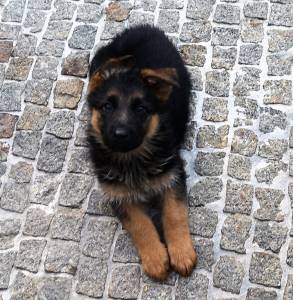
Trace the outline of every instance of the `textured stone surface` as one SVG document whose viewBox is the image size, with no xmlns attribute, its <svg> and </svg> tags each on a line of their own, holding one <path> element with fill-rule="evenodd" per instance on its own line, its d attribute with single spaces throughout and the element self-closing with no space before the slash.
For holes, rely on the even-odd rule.
<svg viewBox="0 0 293 300">
<path fill-rule="evenodd" d="M 11 291 L 11 300 L 24 299 L 33 299 L 37 294 L 37 280 L 33 277 L 30 275 L 28 275 L 23 272 L 18 272 L 12 284 Z"/>
<path fill-rule="evenodd" d="M 241 128 L 234 131 L 234 134 L 231 146 L 231 152 L 236 153 L 247 156 L 251 156 L 255 154 L 258 141 L 258 138 L 256 134 L 251 130 L 245 129 L 246 128 Z"/>
<path fill-rule="evenodd" d="M 197 255 L 197 268 L 202 269 L 206 269 L 204 270 L 211 271 L 212 267 L 215 261 L 214 256 L 214 248 L 213 250 L 214 245 L 213 241 L 209 239 L 194 239 L 193 242 Z"/>
<path fill-rule="evenodd" d="M 235 64 L 236 60 L 237 51 L 235 47 L 225 48 L 217 46 L 213 47 L 213 53 L 212 62 L 211 64 L 212 68 L 219 69 L 223 68 L 227 70 L 231 70 Z"/>
<path fill-rule="evenodd" d="M 234 178 L 241 180 L 249 180 L 251 176 L 251 169 L 252 167 L 251 160 L 247 157 L 242 156 L 234 154 L 230 154 L 228 163 L 228 167 L 227 172 L 228 170 L 228 175 Z"/>
<path fill-rule="evenodd" d="M 226 97 L 229 96 L 229 73 L 226 71 L 212 71 L 206 73 L 206 93 L 207 93 L 212 96 L 222 97 Z"/>
<path fill-rule="evenodd" d="M 4 250 L 7 249 L 12 248 L 14 244 L 13 243 L 14 239 L 18 234 L 20 230 L 21 224 L 20 220 L 18 219 L 7 219 L 9 218 L 0 221 L 0 250 Z"/>
<path fill-rule="evenodd" d="M 282 274 L 282 270 L 279 257 L 275 255 L 262 252 L 254 252 L 252 255 L 249 271 L 249 279 L 252 283 L 256 283 L 267 286 L 274 287 L 280 287 L 281 283 Z"/>
<path fill-rule="evenodd" d="M 275 178 L 280 175 L 280 172 L 286 172 L 288 169 L 288 165 L 284 163 L 281 161 L 269 161 L 271 162 L 264 167 L 256 169 L 255 174 L 255 176 L 257 180 L 259 183 L 264 182 L 268 184 L 272 184 Z"/>
<path fill-rule="evenodd" d="M 207 126 L 200 127 L 197 135 L 197 139 L 196 146 L 199 148 L 203 148 L 207 147 L 214 148 L 225 148 L 227 145 L 228 140 L 229 126 L 226 125 L 218 127 L 217 129 L 212 125 L 207 125 Z"/>
<path fill-rule="evenodd" d="M 39 45 L 37 49 L 37 53 L 38 55 L 47 56 L 52 56 L 61 57 L 65 46 L 63 41 L 43 39 L 41 43 Z"/>
<path fill-rule="evenodd" d="M 192 22 L 184 23 L 182 29 L 180 36 L 180 40 L 183 42 L 197 43 L 198 42 L 206 42 L 210 40 L 211 36 L 211 32 L 212 28 L 210 22 L 208 21 L 199 20 Z"/>
<path fill-rule="evenodd" d="M 198 152 L 195 162 L 195 170 L 199 175 L 212 176 L 217 176 L 222 174 L 225 154 L 224 152 L 207 153 L 203 152 Z"/>
<path fill-rule="evenodd" d="M 264 299 L 271 300 L 278 300 L 276 291 L 269 291 L 262 288 L 249 288 L 247 293 L 246 298 L 248 300 L 266 300 Z"/>
<path fill-rule="evenodd" d="M 261 70 L 258 69 L 253 67 L 243 67 L 240 72 L 236 73 L 236 78 L 233 85 L 233 94 L 237 96 L 244 96 L 249 95 L 251 91 L 258 91 L 260 88 L 260 74 Z"/>
<path fill-rule="evenodd" d="M 287 124 L 287 118 L 286 113 L 283 112 L 278 110 L 267 107 L 260 109 L 260 111 L 259 130 L 264 133 L 267 133 L 272 132 L 277 128 L 281 129 L 285 129 Z"/>
<path fill-rule="evenodd" d="M 206 56 L 207 51 L 205 47 L 201 45 L 189 44 L 184 44 L 186 45 L 181 45 L 179 48 L 179 50 L 184 60 L 187 65 L 196 66 L 202 66 L 205 64 Z"/>
<path fill-rule="evenodd" d="M 78 25 L 74 30 L 72 36 L 69 41 L 69 45 L 71 48 L 87 50 L 85 49 L 91 49 L 94 45 L 94 41 L 96 33 L 97 28 L 90 25 Z"/>
<path fill-rule="evenodd" d="M 12 165 L 8 176 L 16 182 L 19 183 L 29 183 L 31 180 L 32 175 L 33 171 L 33 167 L 32 165 L 28 163 L 23 161 L 20 161 L 13 165 Z"/>
<path fill-rule="evenodd" d="M 66 40 L 68 36 L 72 26 L 72 23 L 67 21 L 50 21 L 48 25 L 47 29 L 44 35 L 44 38 L 51 40 Z"/>
<path fill-rule="evenodd" d="M 54 299 L 60 299 L 69 300 L 70 298 L 71 290 L 72 286 L 72 282 L 70 278 L 62 277 L 50 278 L 52 277 L 42 277 L 38 285 L 38 298 L 43 299 L 53 300 Z"/>
<path fill-rule="evenodd" d="M 16 254 L 15 252 L 11 251 L 4 253 L 0 253 L 0 288 L 2 289 L 6 289 L 8 288 L 10 276 L 14 262 Z"/>
<path fill-rule="evenodd" d="M 18 117 L 18 116 L 6 113 L 0 113 L 0 138 L 8 138 L 12 137 L 15 126 L 16 121 L 17 123 Z"/>
<path fill-rule="evenodd" d="M 227 100 L 226 99 L 216 98 L 205 98 L 203 104 L 203 109 L 202 118 L 207 121 L 211 121 L 216 122 L 226 121 L 228 116 Z"/>
<path fill-rule="evenodd" d="M 274 139 L 269 139 L 268 141 L 264 142 L 260 142 L 259 146 L 258 155 L 265 158 L 270 159 L 277 159 L 275 160 L 282 159 L 282 158 L 284 154 L 287 150 L 288 146 L 288 142 L 284 139 L 278 139 L 272 140 Z"/>
<path fill-rule="evenodd" d="M 237 41 L 239 38 L 239 30 L 237 29 L 225 27 L 215 27 L 213 28 L 212 43 L 213 45 L 226 46 L 236 46 L 237 42 Z"/>
<path fill-rule="evenodd" d="M 10 83 L 4 83 L 1 90 L 0 101 L 0 111 L 20 111 L 21 109 L 21 96 L 24 87 L 22 83 L 12 82 Z"/>
<path fill-rule="evenodd" d="M 84 174 L 93 175 L 94 173 L 94 169 L 90 155 L 90 152 L 88 148 L 84 148 L 78 147 L 73 150 L 69 161 L 68 168 L 68 172 L 73 173 L 80 173 Z"/>
<path fill-rule="evenodd" d="M 247 19 L 242 23 L 241 34 L 241 38 L 243 42 L 248 43 L 257 43 L 262 41 L 264 37 L 264 32 L 263 21 L 256 19 Z"/>
<path fill-rule="evenodd" d="M 52 87 L 52 81 L 46 79 L 42 80 L 31 80 L 27 81 L 26 87 L 25 90 L 25 94 L 24 98 L 26 102 L 29 102 L 40 105 L 47 105 L 50 94 Z"/>
<path fill-rule="evenodd" d="M 261 45 L 255 44 L 247 44 L 249 45 L 244 45 L 240 47 L 240 52 L 238 61 L 239 63 L 240 64 L 253 65 L 257 65 L 260 63 L 261 55 L 262 57 L 263 48 Z"/>
<path fill-rule="evenodd" d="M 240 11 L 239 7 L 233 5 L 227 4 L 218 4 L 216 7 L 215 13 L 214 16 L 214 22 L 228 24 L 239 24 L 240 22 Z"/>
<path fill-rule="evenodd" d="M 288 277 L 284 293 L 284 299 L 288 299 L 292 298 L 293 294 L 292 290 L 293 286 L 292 288 L 293 282 L 293 277 L 290 273 L 288 276 Z"/>
<path fill-rule="evenodd" d="M 65 58 L 62 63 L 62 67 L 61 74 L 66 75 L 68 75 L 80 77 L 86 77 L 88 71 L 89 63 L 89 53 L 87 52 L 77 51 L 79 52 L 72 52 L 66 57 Z"/>
<path fill-rule="evenodd" d="M 10 61 L 8 68 L 6 72 L 6 79 L 9 80 L 13 80 L 22 81 L 27 79 L 33 62 L 33 59 L 31 58 L 12 58 Z"/>
<path fill-rule="evenodd" d="M 57 78 L 57 67 L 59 62 L 58 62 L 57 58 L 53 57 L 39 57 L 36 62 L 32 73 L 32 77 L 35 79 L 45 79 L 56 80 Z"/>
</svg>

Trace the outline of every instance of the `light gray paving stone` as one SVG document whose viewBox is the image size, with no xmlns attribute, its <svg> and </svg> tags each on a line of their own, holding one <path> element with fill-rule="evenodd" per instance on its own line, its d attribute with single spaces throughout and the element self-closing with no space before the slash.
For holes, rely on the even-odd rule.
<svg viewBox="0 0 293 300">
<path fill-rule="evenodd" d="M 269 164 L 262 168 L 256 169 L 255 174 L 255 176 L 258 182 L 260 183 L 264 182 L 268 184 L 272 184 L 274 180 L 280 173 L 282 170 L 282 172 L 286 172 L 288 169 L 288 165 L 281 161 L 270 161 L 270 163 Z"/>
<path fill-rule="evenodd" d="M 11 58 L 6 73 L 5 79 L 10 80 L 23 81 L 27 79 L 31 68 L 33 63 L 33 58 L 25 57 L 17 57 L 15 58 Z"/>
<path fill-rule="evenodd" d="M 63 41 L 67 39 L 69 35 L 72 26 L 72 22 L 64 21 L 50 21 L 47 28 L 45 33 L 42 37 L 51 40 L 59 40 Z"/>
<path fill-rule="evenodd" d="M 50 224 L 53 216 L 53 214 L 47 212 L 43 209 L 39 208 L 30 208 L 27 212 L 26 219 L 23 230 L 23 234 L 31 236 L 40 237 L 44 237 L 48 233 Z"/>
<path fill-rule="evenodd" d="M 48 103 L 48 101 L 52 87 L 53 84 L 51 80 L 47 79 L 43 79 L 39 80 L 28 80 L 26 84 L 24 96 L 24 101 L 26 102 L 30 102 L 35 104 L 42 105 L 46 106 Z"/>
<path fill-rule="evenodd" d="M 229 96 L 230 74 L 226 71 L 211 71 L 206 73 L 206 86 L 205 91 L 212 96 L 221 97 L 225 97 Z"/>
<path fill-rule="evenodd" d="M 260 109 L 259 130 L 264 133 L 267 133 L 272 132 L 277 128 L 284 130 L 286 128 L 287 124 L 287 114 L 279 110 L 274 109 L 270 107 L 265 107 Z"/>
<path fill-rule="evenodd" d="M 259 203 L 260 207 L 254 214 L 254 217 L 262 221 L 275 221 L 280 222 L 284 220 L 284 216 L 279 206 L 284 198 L 284 194 L 281 190 L 269 188 L 256 188 L 255 191 L 255 195 Z"/>
<path fill-rule="evenodd" d="M 74 144 L 76 146 L 87 147 L 89 146 L 88 139 L 87 128 L 88 130 L 88 122 L 82 121 L 80 121 L 77 129 Z"/>
<path fill-rule="evenodd" d="M 276 160 L 278 160 L 282 159 L 284 154 L 286 153 L 288 146 L 288 141 L 284 139 L 270 139 L 266 141 L 264 141 L 259 143 L 258 155 L 264 158 Z"/>
<path fill-rule="evenodd" d="M 113 256 L 113 261 L 115 262 L 130 263 L 128 262 L 136 263 L 140 262 L 140 258 L 139 257 L 136 249 L 131 238 L 128 233 L 124 232 L 123 232 L 121 233 L 120 233 L 116 241 L 115 248 Z"/>
<path fill-rule="evenodd" d="M 240 22 L 240 8 L 237 6 L 229 4 L 218 4 L 215 11 L 213 21 L 218 23 L 231 24 L 239 24 Z"/>
<path fill-rule="evenodd" d="M 207 20 L 211 14 L 212 13 L 213 5 L 215 4 L 215 0 L 209 0 L 204 2 L 197 0 L 188 0 L 186 15 L 189 18 L 199 20 L 197 19 L 202 19 Z"/>
<path fill-rule="evenodd" d="M 40 107 L 42 106 L 28 104 L 25 107 L 22 114 L 17 123 L 16 129 L 19 130 L 34 130 L 39 131 L 43 129 L 45 125 L 50 112 L 50 109 L 46 107 Z"/>
<path fill-rule="evenodd" d="M 253 242 L 257 243 L 260 247 L 266 250 L 270 250 L 276 253 L 278 253 L 285 242 L 287 237 L 288 228 L 284 227 L 277 223 L 269 222 L 257 222 L 256 224 Z"/>
<path fill-rule="evenodd" d="M 154 299 L 167 300 L 171 300 L 172 298 L 172 288 L 167 286 L 153 285 L 149 284 L 145 284 L 142 288 L 142 294 L 141 299 L 144 300 Z"/>
<path fill-rule="evenodd" d="M 50 56 L 61 57 L 65 46 L 65 44 L 63 41 L 53 40 L 43 39 L 39 45 L 36 51 L 39 56 Z"/>
<path fill-rule="evenodd" d="M 85 220 L 85 224 L 82 230 L 81 248 L 83 254 L 92 257 L 97 257 L 105 259 L 109 257 L 110 253 L 110 249 L 113 241 L 114 235 L 118 225 L 116 219 L 106 219 L 102 217 L 99 218 L 91 216 L 88 216 Z"/>
<path fill-rule="evenodd" d="M 18 268 L 26 270 L 32 272 L 37 273 L 39 268 L 43 251 L 46 245 L 46 240 L 41 240 L 31 239 L 29 240 L 23 240 L 20 242 L 19 251 L 16 258 L 15 265 Z"/>
<path fill-rule="evenodd" d="M 192 186 L 188 196 L 189 200 L 189 205 L 194 206 L 201 206 L 212 202 L 219 201 L 221 198 L 220 194 L 223 188 L 223 183 L 221 179 L 222 178 L 214 177 L 207 177 L 200 180 L 197 182 Z"/>
<path fill-rule="evenodd" d="M 243 265 L 233 256 L 221 256 L 215 266 L 213 277 L 213 282 L 214 286 L 219 288 L 225 291 L 231 292 L 235 294 L 239 294 L 243 280 L 244 274 L 245 274 Z"/>
<path fill-rule="evenodd" d="M 238 29 L 236 29 L 228 27 L 215 27 L 213 28 L 212 41 L 212 45 L 227 46 L 236 46 L 237 44 L 237 40 L 239 39 L 240 33 Z"/>
<path fill-rule="evenodd" d="M 183 299 L 189 300 L 194 299 L 207 299 L 209 280 L 205 275 L 197 273 L 194 271 L 190 276 L 190 277 L 183 278 L 185 277 L 179 277 L 178 284 L 176 290 L 176 294 L 175 298 L 176 300 Z"/>
<path fill-rule="evenodd" d="M 84 148 L 78 147 L 80 148 L 74 148 L 71 155 L 68 166 L 68 172 L 71 173 L 80 173 L 84 174 L 93 175 L 95 172 L 91 158 L 89 149 L 88 148 Z"/>
<path fill-rule="evenodd" d="M 4 22 L 21 22 L 25 6 L 25 0 L 10 0 L 6 6 L 4 8 L 2 12 L 2 16 L 1 20 Z"/>
<path fill-rule="evenodd" d="M 196 129 L 197 123 L 194 121 L 190 121 L 190 122 L 187 126 L 187 130 L 185 136 L 184 144 L 182 145 L 182 149 L 192 150 L 195 145 Z"/>
<path fill-rule="evenodd" d="M 291 203 L 291 207 L 293 207 L 293 184 L 291 181 L 288 186 L 288 192 Z"/>
<path fill-rule="evenodd" d="M 224 159 L 226 155 L 225 152 L 215 152 L 211 153 L 203 152 L 198 152 L 195 161 L 195 166 L 194 168 L 197 174 L 204 176 L 218 176 L 222 174 L 223 172 Z"/>
<path fill-rule="evenodd" d="M 61 74 L 66 75 L 68 75 L 80 77 L 86 77 L 87 75 L 89 64 L 89 52 L 83 51 L 78 51 L 76 52 L 72 52 L 66 57 L 64 59 L 62 63 L 62 67 Z"/>
<path fill-rule="evenodd" d="M 30 202 L 45 205 L 49 204 L 53 201 L 59 185 L 60 181 L 57 175 L 51 174 L 47 174 L 43 175 L 39 175 L 35 178 L 30 190 Z"/>
<path fill-rule="evenodd" d="M 3 185 L 3 190 L 2 195 L 0 201 L 0 207 L 3 209 L 19 213 L 23 213 L 25 209 L 29 206 L 29 189 L 28 184 L 24 183 L 20 183 L 8 182 Z"/>
<path fill-rule="evenodd" d="M 226 99 L 218 98 L 205 98 L 203 103 L 202 114 L 202 118 L 207 121 L 211 121 L 216 122 L 226 121 L 228 116 L 228 107 L 227 109 L 228 102 Z"/>
<path fill-rule="evenodd" d="M 18 119 L 18 116 L 12 114 L 6 113 L 0 113 L 0 138 L 8 138 L 12 137 L 14 131 L 15 125 Z"/>
<path fill-rule="evenodd" d="M 250 18 L 265 19 L 263 20 L 267 19 L 268 11 L 268 3 L 264 2 L 250 2 L 246 3 L 243 10 L 245 18 L 246 17 Z"/>
<path fill-rule="evenodd" d="M 77 279 L 76 292 L 80 294 L 98 298 L 102 297 L 103 295 L 105 285 L 107 276 L 107 262 L 99 258 L 81 257 L 78 267 Z"/>
<path fill-rule="evenodd" d="M 81 22 L 88 23 L 97 23 L 101 19 L 103 10 L 101 6 L 93 3 L 85 3 L 87 4 L 80 5 L 77 12 L 77 18 L 76 20 Z"/>
<path fill-rule="evenodd" d="M 9 282 L 12 269 L 15 260 L 16 252 L 12 251 L 7 251 L 9 252 L 0 253 L 0 289 L 7 289 L 9 285 Z"/>
<path fill-rule="evenodd" d="M 107 40 L 112 38 L 117 34 L 123 30 L 126 26 L 125 20 L 124 22 L 120 22 L 108 21 L 106 20 L 104 28 L 104 30 L 101 36 L 101 40 Z M 144 16 L 144 20 L 142 20 L 146 23 L 153 23 L 153 15 L 147 14 L 146 15 L 150 18 L 145 17 L 144 13 L 141 18 L 143 18 Z M 131 16 L 134 16 L 132 21 L 133 23 L 137 16 L 138 13 L 139 15 L 142 13 L 139 13 L 135 12 L 135 16 L 133 11 Z M 136 22 L 139 23 L 139 22 L 140 21 Z"/>
<path fill-rule="evenodd" d="M 55 2 L 54 4 L 55 10 L 51 17 L 51 20 L 71 20 L 73 17 L 74 13 L 76 9 L 76 4 L 72 3 L 73 2 L 60 0 Z"/>
<path fill-rule="evenodd" d="M 196 240 L 194 236 L 192 236 L 193 243 L 197 256 L 197 263 L 196 268 L 200 269 L 204 269 L 210 272 L 212 271 L 212 267 L 215 262 L 214 253 L 214 244 L 212 240 L 208 239 L 197 239 Z"/>
<path fill-rule="evenodd" d="M 8 143 L 4 142 L 0 142 L 0 162 L 4 162 L 7 161 L 7 157 L 10 149 L 10 145 Z"/>
<path fill-rule="evenodd" d="M 13 41 L 7 41 L 3 40 L 5 41 L 0 41 L 0 61 L 1 63 L 5 63 L 8 62 L 10 57 L 13 50 Z M 0 87 L 2 84 L 2 82 L 4 78 L 4 70 L 1 69 L 1 74 Z M 3 72 L 3 76 L 2 74 Z"/>
<path fill-rule="evenodd" d="M 271 11 L 269 17 L 269 25 L 285 26 L 289 27 L 293 26 L 293 21 L 292 17 L 293 13 L 293 5 L 292 3 L 290 4 L 272 4 Z"/>
<path fill-rule="evenodd" d="M 227 250 L 234 251 L 238 253 L 242 253 L 242 254 L 246 253 L 245 242 L 249 237 L 249 233 L 251 226 L 252 222 L 250 217 L 243 215 L 237 214 L 229 215 L 225 220 L 221 232 L 222 234 L 220 244 L 221 248 Z"/>
<path fill-rule="evenodd" d="M 28 8 L 44 10 L 49 10 L 51 7 L 52 0 L 28 0 L 28 5 L 27 3 Z"/>
<path fill-rule="evenodd" d="M 84 212 L 82 209 L 76 209 L 61 207 L 59 207 L 53 218 L 51 226 L 51 234 L 52 238 L 56 239 L 60 239 L 76 241 L 80 241 L 81 235 L 81 231 L 83 222 Z"/>
<path fill-rule="evenodd" d="M 115 215 L 112 208 L 110 203 L 107 199 L 103 198 L 103 193 L 98 189 L 99 190 L 95 189 L 91 192 L 89 199 L 87 209 L 87 213 L 92 214 L 109 216 L 113 216 Z"/>
<path fill-rule="evenodd" d="M 263 22 L 262 20 L 254 19 L 247 19 L 242 21 L 241 26 L 241 38 L 242 42 L 249 43 L 261 43 L 264 37 L 264 29 Z"/>
<path fill-rule="evenodd" d="M 271 52 L 276 52 L 289 50 L 292 46 L 293 48 L 293 31 L 292 29 L 288 30 L 281 30 L 273 29 L 275 30 L 271 30 L 268 32 L 269 36 L 269 46 L 268 50 Z"/>
<path fill-rule="evenodd" d="M 241 128 L 234 131 L 234 134 L 231 146 L 231 151 L 232 153 L 236 153 L 247 156 L 252 156 L 255 154 L 258 142 L 258 138 L 256 134 L 251 130 L 243 128 Z"/>
<path fill-rule="evenodd" d="M 165 9 L 182 9 L 184 6 L 184 1 L 182 0 L 162 0 L 162 2 L 161 2 L 159 7 Z M 147 2 L 146 0 L 145 2 Z"/>
<path fill-rule="evenodd" d="M 93 178 L 85 175 L 77 174 L 66 174 L 66 175 L 61 185 L 61 187 L 59 199 L 59 204 L 63 206 L 76 207 L 81 207 L 87 196 L 93 183 Z"/>
<path fill-rule="evenodd" d="M 179 27 L 179 18 L 180 16 L 179 11 L 173 10 L 160 10 L 159 15 L 159 17 L 157 25 L 159 27 L 165 32 L 170 33 L 175 33 L 178 31 Z"/>
<path fill-rule="evenodd" d="M 44 265 L 46 272 L 55 273 L 62 273 L 75 274 L 77 269 L 78 264 L 80 255 L 80 252 L 78 243 L 69 241 L 54 240 L 56 241 L 51 241 L 47 247 L 47 254 L 45 260 Z"/>
<path fill-rule="evenodd" d="M 251 91 L 259 91 L 260 89 L 260 76 L 261 70 L 253 67 L 242 67 L 240 72 L 236 72 L 236 77 L 233 86 L 233 94 L 236 96 L 245 96 L 249 95 Z"/>
<path fill-rule="evenodd" d="M 286 80 L 282 79 L 284 80 L 267 80 L 264 82 L 264 86 L 263 86 L 266 93 L 265 93 L 263 101 L 264 101 L 264 104 L 278 104 L 291 105 L 292 103 L 292 81 L 290 80 Z"/>
<path fill-rule="evenodd" d="M 54 57 L 45 56 L 43 57 L 38 57 L 38 58 L 35 64 L 32 74 L 33 79 L 45 79 L 56 80 L 57 78 L 57 67 L 59 63 L 58 59 Z"/>
<path fill-rule="evenodd" d="M 34 299 L 35 296 L 36 298 L 37 292 L 37 280 L 36 278 L 32 276 L 19 271 L 16 275 L 11 287 L 11 300 L 28 299 Z"/>
<path fill-rule="evenodd" d="M 250 158 L 235 154 L 231 154 L 229 155 L 228 168 L 228 175 L 234 178 L 241 180 L 250 180 L 251 176 L 252 164 Z"/>
<path fill-rule="evenodd" d="M 287 300 L 288 300 L 292 298 L 293 296 L 293 276 L 292 274 L 288 274 L 287 282 L 285 288 L 284 294 L 284 298 L 282 299 Z"/>
<path fill-rule="evenodd" d="M 289 176 L 293 176 L 293 155 L 291 154 L 290 153 L 289 162 Z"/>
<path fill-rule="evenodd" d="M 192 88 L 193 89 L 198 91 L 202 91 L 203 89 L 203 83 L 201 71 L 199 68 L 195 68 L 187 67 L 189 73 L 191 78 Z"/>
<path fill-rule="evenodd" d="M 41 31 L 44 25 L 46 17 L 46 13 L 47 12 L 36 9 L 28 9 L 26 17 L 23 24 L 23 27 L 28 29 L 31 33 L 36 33 Z"/>
<path fill-rule="evenodd" d="M 54 136 L 50 135 L 46 135 L 43 139 L 42 142 L 41 149 L 37 164 L 37 168 L 42 171 L 54 173 L 60 173 L 62 170 L 68 145 L 68 140 L 59 139 Z"/>
<path fill-rule="evenodd" d="M 283 271 L 282 270 L 279 257 L 275 255 L 262 252 L 254 252 L 251 259 L 249 271 L 249 280 L 253 283 L 257 283 L 265 286 L 274 287 L 281 287 L 281 280 Z"/>
<path fill-rule="evenodd" d="M 70 300 L 72 284 L 72 280 L 70 278 L 62 277 L 58 277 L 54 278 L 45 276 L 39 280 L 38 285 L 38 299 L 57 300 Z"/>
<path fill-rule="evenodd" d="M 267 75 L 278 76 L 291 75 L 291 61 L 290 57 L 288 57 L 278 53 L 279 54 L 268 55 L 266 58 L 268 69 Z"/>
<path fill-rule="evenodd" d="M 226 147 L 227 145 L 228 139 L 229 127 L 228 125 L 224 125 L 217 128 L 213 125 L 205 125 L 207 126 L 200 127 L 198 131 L 196 145 L 199 148 L 219 148 L 221 149 Z"/>
<path fill-rule="evenodd" d="M 189 218 L 190 230 L 192 234 L 198 235 L 203 237 L 212 238 L 216 230 L 216 228 L 218 221 L 218 217 L 217 212 L 216 212 L 204 207 L 198 207 L 194 208 L 192 207 L 189 211 Z"/>
<path fill-rule="evenodd" d="M 212 65 L 211 63 L 212 68 L 217 69 L 222 69 L 231 70 L 235 64 L 236 60 L 237 50 L 235 47 L 225 48 L 219 46 L 215 46 L 214 48 L 213 46 L 213 50 Z"/>
<path fill-rule="evenodd" d="M 6 39 L 13 40 L 17 40 L 17 38 L 21 28 L 19 25 L 14 25 L 2 23 L 0 25 L 0 40 Z"/>
<path fill-rule="evenodd" d="M 182 42 L 190 43 L 207 42 L 211 39 L 211 35 L 212 27 L 210 22 L 205 20 L 199 20 L 195 21 L 184 23 L 181 32 L 180 37 L 179 37 Z"/>
<path fill-rule="evenodd" d="M 21 34 L 18 39 L 15 47 L 13 50 L 13 56 L 25 58 L 29 56 L 34 56 L 35 54 L 36 47 L 37 43 L 37 39 L 35 36 L 26 34 Z"/>
<path fill-rule="evenodd" d="M 59 111 L 51 113 L 51 114 L 46 127 L 46 132 L 52 134 L 57 137 L 59 138 L 66 139 L 70 139 L 72 136 L 74 128 L 75 116 L 74 112 L 70 111 Z"/>
<path fill-rule="evenodd" d="M 8 176 L 16 182 L 19 183 L 28 183 L 32 180 L 31 179 L 33 172 L 33 165 L 29 163 L 22 161 L 20 161 L 16 163 L 11 165 L 11 168 Z"/>
<path fill-rule="evenodd" d="M 166 280 L 164 282 L 165 285 L 170 286 L 175 286 L 176 281 L 178 276 L 177 275 L 174 271 L 171 271 L 168 276 Z M 159 283 L 155 280 L 146 275 L 146 273 L 142 272 L 142 282 L 146 284 L 156 284 Z"/>
<path fill-rule="evenodd" d="M 147 11 L 154 12 L 156 8 L 157 4 L 156 0 L 135 0 L 133 8 L 135 9 L 139 9 L 140 8 L 145 11 Z M 170 0 L 163 0 L 160 5 L 160 8 L 164 8 L 168 9 L 169 8 L 173 9 L 178 8 L 177 5 L 182 6 L 183 1 L 182 0 L 176 1 Z M 183 7 L 179 7 L 181 8 Z"/>
<path fill-rule="evenodd" d="M 185 64 L 193 66 L 197 66 L 202 67 L 205 63 L 207 50 L 205 46 L 193 44 L 183 44 L 185 45 L 180 45 L 178 48 L 185 63 Z"/>
<path fill-rule="evenodd" d="M 80 100 L 83 87 L 84 83 L 79 79 L 72 79 L 68 80 L 58 80 L 54 91 L 54 107 L 57 108 L 62 108 L 75 109 L 77 106 Z"/>
<path fill-rule="evenodd" d="M 141 24 L 148 24 L 153 25 L 154 21 L 154 14 L 146 12 L 142 12 L 132 11 L 131 10 L 128 21 L 131 26 L 133 26 Z M 119 26 L 110 23 L 114 27 L 110 26 L 113 28 L 110 28 L 110 36 L 114 34 L 114 35 L 124 28 L 125 23 L 123 24 L 122 25 L 120 21 L 121 26 Z"/>
<path fill-rule="evenodd" d="M 252 44 L 240 45 L 240 50 L 238 62 L 239 64 L 252 65 L 259 65 L 263 51 L 263 46 L 258 44 L 254 44 L 256 43 Z"/>
<path fill-rule="evenodd" d="M 93 48 L 94 45 L 97 28 L 91 25 L 78 25 L 74 30 L 72 35 L 70 39 L 69 40 L 68 45 L 72 48 L 78 49 L 82 49 L 84 50 Z"/>
<path fill-rule="evenodd" d="M 278 299 L 276 291 L 269 291 L 265 289 L 261 288 L 249 288 L 247 292 L 246 299 L 247 300 L 276 300 Z"/>
<path fill-rule="evenodd" d="M 9 82 L 11 83 L 4 83 L 1 89 L 0 102 L 0 111 L 20 111 L 21 109 L 21 95 L 23 91 L 24 88 L 23 83 L 13 82 Z"/>
<path fill-rule="evenodd" d="M 248 215 L 251 213 L 253 200 L 253 194 L 254 190 L 252 185 L 250 184 L 244 184 L 228 179 L 227 182 L 226 196 L 225 203 L 224 212 L 235 213 L 247 214 Z"/>
<path fill-rule="evenodd" d="M 20 219 L 15 219 L 17 218 L 11 219 L 7 218 L 0 221 L 0 250 L 5 250 L 13 247 L 14 245 L 14 239 L 18 234 L 20 230 L 21 224 L 21 223 Z"/>
</svg>

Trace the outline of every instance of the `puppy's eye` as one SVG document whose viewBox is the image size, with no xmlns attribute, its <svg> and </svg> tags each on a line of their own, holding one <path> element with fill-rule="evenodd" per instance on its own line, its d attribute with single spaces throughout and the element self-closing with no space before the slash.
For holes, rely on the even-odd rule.
<svg viewBox="0 0 293 300">
<path fill-rule="evenodd" d="M 101 110 L 104 112 L 111 112 L 113 109 L 114 108 L 112 104 L 108 102 L 106 103 L 101 106 Z"/>
<path fill-rule="evenodd" d="M 148 110 L 145 109 L 147 108 L 142 105 L 138 105 L 136 106 L 135 107 L 135 111 L 139 113 L 144 113 Z"/>
</svg>

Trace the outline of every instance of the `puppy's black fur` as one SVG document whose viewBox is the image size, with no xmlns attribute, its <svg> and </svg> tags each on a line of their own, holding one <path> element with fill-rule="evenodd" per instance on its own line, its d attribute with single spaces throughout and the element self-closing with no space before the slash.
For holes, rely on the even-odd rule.
<svg viewBox="0 0 293 300">
<path fill-rule="evenodd" d="M 119 35 L 109 44 L 99 49 L 93 58 L 90 69 L 90 80 L 88 92 L 88 102 L 92 115 L 89 136 L 92 158 L 96 168 L 98 178 L 106 198 L 111 202 L 114 209 L 122 220 L 128 217 L 129 212 L 126 208 L 127 205 L 138 205 L 148 212 L 152 206 L 162 208 L 164 194 L 167 190 L 171 190 L 184 202 L 186 198 L 185 174 L 179 152 L 180 146 L 184 139 L 189 113 L 189 101 L 191 85 L 190 78 L 182 60 L 175 47 L 162 31 L 154 27 L 145 25 L 127 29 Z"/>
</svg>

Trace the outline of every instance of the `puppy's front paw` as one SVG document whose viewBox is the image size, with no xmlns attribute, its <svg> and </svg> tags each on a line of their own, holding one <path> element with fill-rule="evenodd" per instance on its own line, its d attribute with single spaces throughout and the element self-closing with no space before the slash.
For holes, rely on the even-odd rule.
<svg viewBox="0 0 293 300">
<path fill-rule="evenodd" d="M 167 278 L 169 269 L 169 259 L 167 250 L 163 244 L 159 244 L 158 246 L 150 246 L 150 249 L 146 252 L 141 255 L 142 262 L 143 268 L 146 274 L 150 277 L 154 279 L 159 281 L 163 281 Z"/>
<path fill-rule="evenodd" d="M 197 256 L 190 240 L 188 243 L 181 242 L 177 241 L 179 242 L 174 242 L 169 244 L 168 246 L 168 250 L 170 259 L 170 263 L 176 272 L 177 271 L 180 275 L 185 276 L 189 276 L 196 264 L 197 260 Z"/>
</svg>

